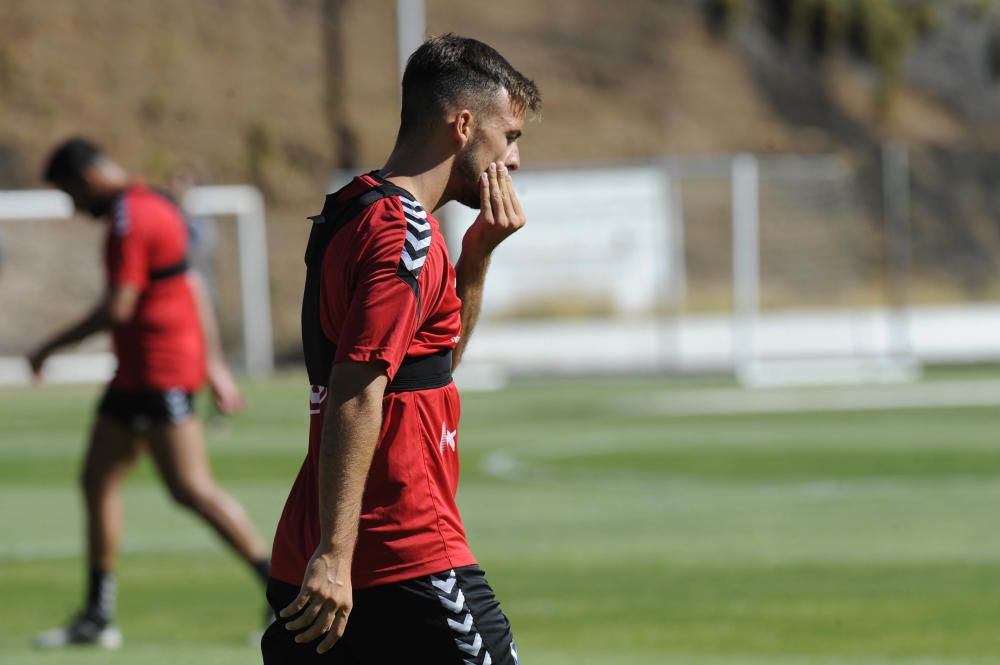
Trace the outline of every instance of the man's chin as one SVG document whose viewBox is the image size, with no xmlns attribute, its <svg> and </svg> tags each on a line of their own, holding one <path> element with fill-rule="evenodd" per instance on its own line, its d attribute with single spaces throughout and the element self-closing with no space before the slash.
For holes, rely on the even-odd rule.
<svg viewBox="0 0 1000 665">
<path fill-rule="evenodd" d="M 108 215 L 111 211 L 114 205 L 114 197 L 109 197 L 96 200 L 87 205 L 84 205 L 79 208 L 95 219 L 100 219 Z"/>
</svg>

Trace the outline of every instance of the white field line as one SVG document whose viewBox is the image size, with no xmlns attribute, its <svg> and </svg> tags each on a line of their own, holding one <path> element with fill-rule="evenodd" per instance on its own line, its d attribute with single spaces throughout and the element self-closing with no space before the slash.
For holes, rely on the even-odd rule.
<svg viewBox="0 0 1000 665">
<path fill-rule="evenodd" d="M 712 389 L 672 390 L 653 393 L 643 398 L 621 398 L 611 404 L 612 408 L 627 415 L 695 416 L 811 412 L 835 412 L 1000 406 L 1000 380 L 942 381 L 913 384 L 839 386 L 830 388 L 766 389 Z M 542 480 L 589 480 L 588 471 L 581 469 L 565 474 L 552 465 L 563 457 L 574 457 L 613 451 L 639 451 L 655 448 L 655 444 L 625 445 L 617 441 L 609 441 L 604 445 L 552 449 L 541 444 L 528 451 L 496 450 L 485 456 L 481 464 L 482 471 L 488 476 L 513 482 L 528 482 Z M 767 482 L 768 491 L 780 491 L 798 496 L 839 494 L 863 488 L 867 491 L 892 492 L 905 491 L 916 482 L 926 483 L 929 479 L 854 478 L 847 480 Z M 602 482 L 637 483 L 670 479 L 673 487 L 688 480 L 682 476 L 622 470 L 614 473 L 599 472 Z M 954 483 L 963 484 L 993 481 L 976 477 L 952 477 L 935 482 L 938 488 Z M 705 486 L 705 479 L 694 479 L 698 485 Z"/>
<path fill-rule="evenodd" d="M 651 394 L 645 398 L 619 399 L 615 405 L 622 413 L 671 416 L 785 413 L 804 412 L 828 412 L 1000 406 L 1000 381 L 982 380 L 978 381 L 941 381 L 913 384 L 873 385 L 827 388 L 769 389 L 714 389 L 666 391 Z"/>
<path fill-rule="evenodd" d="M 549 454 L 532 453 L 515 455 L 508 451 L 496 450 L 485 456 L 481 463 L 481 470 L 486 476 L 516 484 L 546 484 L 615 487 L 615 491 L 632 491 L 643 494 L 652 492 L 676 502 L 692 497 L 732 492 L 732 483 L 693 476 L 652 471 L 622 469 L 613 471 L 579 468 L 568 471 L 559 466 L 559 458 L 578 456 L 569 451 L 560 451 Z M 768 497 L 797 502 L 825 502 L 859 496 L 887 499 L 909 496 L 918 491 L 955 492 L 978 491 L 1000 493 L 1000 480 L 975 476 L 950 476 L 939 479 L 875 476 L 862 478 L 800 480 L 768 479 L 742 485 L 740 491 L 762 498 Z M 653 446 L 609 447 L 605 451 L 642 451 Z M 579 453 L 581 457 L 602 452 L 593 448 Z"/>
</svg>

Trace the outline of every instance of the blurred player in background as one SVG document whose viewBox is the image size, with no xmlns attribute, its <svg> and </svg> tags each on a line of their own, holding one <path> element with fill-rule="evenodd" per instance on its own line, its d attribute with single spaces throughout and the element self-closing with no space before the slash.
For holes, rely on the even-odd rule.
<svg viewBox="0 0 1000 665">
<path fill-rule="evenodd" d="M 35 642 L 44 648 L 90 643 L 114 649 L 122 643 L 122 635 L 113 622 L 116 593 L 114 574 L 123 526 L 122 483 L 140 455 L 147 450 L 175 500 L 201 517 L 266 581 L 268 570 L 267 549 L 240 504 L 217 485 L 210 470 L 201 427 L 193 409 L 193 395 L 207 380 L 216 404 L 224 413 L 242 409 L 242 398 L 222 356 L 214 314 L 203 287 L 187 266 L 188 236 L 180 211 L 166 198 L 132 179 L 91 142 L 77 137 L 59 146 L 50 156 L 44 178 L 72 197 L 76 209 L 108 224 L 105 252 L 107 283 L 104 297 L 83 319 L 45 342 L 29 355 L 30 368 L 39 377 L 46 358 L 58 349 L 110 328 L 117 362 L 116 371 L 98 407 L 81 476 L 86 508 L 89 575 L 84 607 L 68 625 L 38 635 Z"/>
<path fill-rule="evenodd" d="M 311 385 L 309 451 L 289 496 L 275 536 L 268 599 L 280 618 L 266 630 L 261 645 L 266 665 L 313 663 L 518 663 L 509 623 L 468 546 L 457 506 L 459 396 L 451 377 L 478 316 L 486 271 L 494 248 L 526 222 L 508 174 L 520 165 L 517 143 L 527 113 L 540 107 L 539 90 L 492 48 L 475 40 L 448 35 L 428 40 L 411 56 L 404 75 L 401 125 L 394 150 L 382 170 L 363 175 L 327 198 L 322 214 L 316 216 L 306 252 L 307 276 L 302 318 L 304 351 Z M 453 269 L 433 211 L 452 199 L 482 211 L 464 236 L 461 257 Z"/>
</svg>

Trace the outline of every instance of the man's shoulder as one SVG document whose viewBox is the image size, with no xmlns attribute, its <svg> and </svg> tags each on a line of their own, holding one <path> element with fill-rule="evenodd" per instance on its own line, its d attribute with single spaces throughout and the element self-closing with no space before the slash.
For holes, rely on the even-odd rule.
<svg viewBox="0 0 1000 665">
<path fill-rule="evenodd" d="M 355 227 L 355 232 L 363 236 L 378 235 L 389 233 L 402 233 L 406 225 L 405 205 L 399 195 L 394 193 L 387 193 L 384 197 L 374 189 L 370 189 L 372 193 L 368 200 L 362 200 L 361 204 L 349 223 Z"/>
<path fill-rule="evenodd" d="M 161 231 L 169 229 L 181 231 L 185 228 L 181 211 L 168 197 L 140 183 L 129 186 L 118 199 L 112 211 L 112 223 L 117 232 L 139 231 L 154 227 Z M 168 220 L 168 224 L 163 224 L 164 220 Z"/>
<path fill-rule="evenodd" d="M 405 225 L 407 220 L 421 224 L 426 222 L 428 214 L 412 194 L 385 178 L 381 173 L 376 171 L 357 176 L 342 192 L 344 197 L 360 204 L 356 217 L 361 221 L 390 227 Z"/>
<path fill-rule="evenodd" d="M 163 212 L 173 215 L 179 215 L 180 211 L 176 203 L 166 194 L 141 183 L 136 183 L 131 185 L 123 192 L 122 197 L 129 207 L 139 212 L 153 211 L 158 212 Z"/>
<path fill-rule="evenodd" d="M 326 250 L 327 266 L 332 262 L 329 257 L 336 255 L 338 261 L 348 260 L 353 264 L 371 259 L 379 261 L 398 260 L 408 255 L 414 260 L 419 260 L 430 240 L 432 226 L 428 214 L 408 192 L 382 179 L 366 174 L 355 178 L 350 183 L 328 197 L 322 213 L 312 219 L 318 223 L 333 223 L 336 229 Z"/>
</svg>

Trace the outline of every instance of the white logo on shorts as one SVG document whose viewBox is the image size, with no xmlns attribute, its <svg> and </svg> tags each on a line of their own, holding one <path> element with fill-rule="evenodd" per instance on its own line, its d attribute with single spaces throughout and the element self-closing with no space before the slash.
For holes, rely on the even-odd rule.
<svg viewBox="0 0 1000 665">
<path fill-rule="evenodd" d="M 326 387 L 316 385 L 312 385 L 310 392 L 310 415 L 316 415 L 320 413 L 320 410 L 319 406 L 324 402 L 327 396 L 328 390 Z"/>
<path fill-rule="evenodd" d="M 171 422 L 178 422 L 186 418 L 190 413 L 187 395 L 183 390 L 172 388 L 165 391 L 165 401 L 168 417 Z"/>
<path fill-rule="evenodd" d="M 441 453 L 443 454 L 447 446 L 449 448 L 454 452 L 456 450 L 456 440 L 457 430 L 453 431 L 448 431 L 446 423 L 442 423 L 442 432 L 439 447 Z"/>
</svg>

